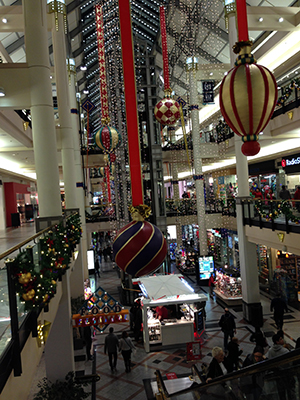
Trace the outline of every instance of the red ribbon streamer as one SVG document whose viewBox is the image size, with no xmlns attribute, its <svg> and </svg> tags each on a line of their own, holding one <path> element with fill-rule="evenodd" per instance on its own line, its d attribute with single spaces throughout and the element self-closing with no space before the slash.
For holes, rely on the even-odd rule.
<svg viewBox="0 0 300 400">
<path fill-rule="evenodd" d="M 95 9 L 96 19 L 97 47 L 98 45 L 98 56 L 100 76 L 100 88 L 101 100 L 102 118 L 107 120 L 109 118 L 108 99 L 106 75 L 105 52 L 104 39 L 103 14 L 103 9 L 101 5 L 96 5 Z"/>
<path fill-rule="evenodd" d="M 237 19 L 238 25 L 238 37 L 239 41 L 247 41 L 249 40 L 248 31 L 247 14 L 246 5 L 246 0 L 236 0 Z"/>
<path fill-rule="evenodd" d="M 166 25 L 165 18 L 165 11 L 163 6 L 160 6 L 160 27 L 161 31 L 162 49 L 163 60 L 164 80 L 164 86 L 165 90 L 170 89 L 169 66 L 168 58 L 167 41 Z"/>
<path fill-rule="evenodd" d="M 132 205 L 135 206 L 143 204 L 143 194 L 141 170 L 141 162 L 139 140 L 137 109 L 136 84 L 133 45 L 131 23 L 130 0 L 119 0 L 119 12 L 120 24 L 123 67 L 124 84 L 127 127 L 129 158 L 131 181 Z"/>
</svg>

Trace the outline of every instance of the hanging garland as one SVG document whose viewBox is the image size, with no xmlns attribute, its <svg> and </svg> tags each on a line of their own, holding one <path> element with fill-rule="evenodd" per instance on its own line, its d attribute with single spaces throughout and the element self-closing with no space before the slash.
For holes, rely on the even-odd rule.
<svg viewBox="0 0 300 400">
<path fill-rule="evenodd" d="M 65 228 L 62 222 L 54 227 L 53 230 L 48 231 L 44 237 L 39 239 L 39 265 L 35 265 L 29 251 L 21 251 L 13 261 L 13 273 L 15 284 L 16 292 L 19 296 L 21 301 L 24 301 L 26 310 L 38 309 L 41 305 L 47 305 L 56 292 L 56 281 L 61 278 L 69 267 L 73 250 L 80 241 L 81 233 L 82 235 L 80 216 L 77 214 L 70 216 L 67 220 Z"/>
<path fill-rule="evenodd" d="M 300 223 L 300 219 L 294 215 L 292 211 L 292 207 L 289 200 L 284 200 L 280 203 L 276 202 L 271 202 L 274 206 L 274 208 L 272 212 L 267 211 L 263 209 L 263 205 L 265 204 L 265 200 L 258 200 L 255 204 L 255 208 L 258 213 L 260 217 L 266 219 L 266 221 L 273 221 L 277 218 L 278 218 L 280 214 L 282 214 L 286 216 L 288 221 L 294 222 L 294 223 L 298 224 Z"/>
<path fill-rule="evenodd" d="M 283 92 L 284 94 L 280 97 L 278 98 L 277 103 L 278 106 L 282 106 L 292 94 L 294 88 L 297 88 L 298 92 L 300 89 L 300 78 L 296 78 L 292 80 L 291 79 L 291 83 L 283 88 Z"/>
</svg>

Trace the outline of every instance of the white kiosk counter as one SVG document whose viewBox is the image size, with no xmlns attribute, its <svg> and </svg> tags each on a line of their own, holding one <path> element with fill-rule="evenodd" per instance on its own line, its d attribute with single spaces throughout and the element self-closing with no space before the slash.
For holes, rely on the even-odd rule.
<svg viewBox="0 0 300 400">
<path fill-rule="evenodd" d="M 207 297 L 203 294 L 195 293 L 193 289 L 181 275 L 156 275 L 158 276 L 144 277 L 132 280 L 138 283 L 144 296 L 142 300 L 143 306 L 143 329 L 144 347 L 148 353 L 151 349 L 151 345 L 159 345 L 166 346 L 186 343 L 194 341 L 194 323 L 198 310 L 197 305 L 207 301 Z M 166 319 L 161 322 L 153 317 L 153 313 L 150 309 L 159 306 L 167 306 L 170 305 L 179 305 L 183 316 L 179 319 L 174 318 Z M 203 322 L 203 330 L 204 328 L 204 320 Z"/>
</svg>

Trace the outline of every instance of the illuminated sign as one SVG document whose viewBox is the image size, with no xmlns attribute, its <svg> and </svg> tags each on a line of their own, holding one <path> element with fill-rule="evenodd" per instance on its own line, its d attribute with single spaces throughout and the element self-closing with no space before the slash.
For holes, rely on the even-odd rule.
<svg viewBox="0 0 300 400">
<path fill-rule="evenodd" d="M 200 279 L 209 279 L 210 275 L 210 274 L 214 272 L 214 263 L 213 256 L 209 256 L 205 257 L 199 257 L 199 267 Z"/>
<path fill-rule="evenodd" d="M 299 165 L 300 163 L 300 157 L 296 157 L 298 158 L 286 159 L 282 159 L 281 164 L 283 168 L 290 166 L 297 165 Z"/>
</svg>

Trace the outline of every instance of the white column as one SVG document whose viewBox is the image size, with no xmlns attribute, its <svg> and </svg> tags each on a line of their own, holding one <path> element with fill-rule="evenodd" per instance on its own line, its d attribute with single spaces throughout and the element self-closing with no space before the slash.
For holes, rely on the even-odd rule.
<svg viewBox="0 0 300 400">
<path fill-rule="evenodd" d="M 75 371 L 75 366 L 73 344 L 73 330 L 71 318 L 71 310 L 70 279 L 70 270 L 67 270 L 65 275 L 62 278 L 62 295 L 56 316 L 51 328 L 50 333 L 45 346 L 45 355 L 46 373 L 47 377 L 51 382 L 55 382 L 57 380 L 63 380 L 69 371 Z"/>
<path fill-rule="evenodd" d="M 37 184 L 39 204 L 39 213 L 41 217 L 56 216 L 61 215 L 61 207 L 56 137 L 50 73 L 46 6 L 46 2 L 41 0 L 23 0 L 25 35 L 26 54 L 29 72 L 31 87 L 31 108 L 33 141 L 35 162 L 37 177 Z"/>
<path fill-rule="evenodd" d="M 78 205 L 76 197 L 75 161 L 74 150 L 74 138 L 75 132 L 72 131 L 71 112 L 70 107 L 69 88 L 66 59 L 66 47 L 65 45 L 66 37 L 64 29 L 64 17 L 62 13 L 58 11 L 57 16 L 53 12 L 52 19 L 52 33 L 53 47 L 54 63 L 56 83 L 58 106 L 61 141 L 62 145 L 61 151 L 63 171 L 63 175 L 65 192 L 66 208 L 76 208 Z M 55 17 L 57 20 L 58 24 L 56 24 Z"/>
<path fill-rule="evenodd" d="M 68 85 L 69 92 L 71 115 L 72 130 L 74 138 L 74 148 L 75 170 L 76 187 L 75 190 L 76 204 L 80 211 L 81 220 L 82 228 L 81 251 L 81 256 L 83 276 L 82 282 L 82 286 L 84 279 L 88 278 L 87 259 L 87 236 L 86 229 L 85 206 L 85 196 L 83 184 L 83 175 L 80 149 L 79 116 L 78 104 L 76 96 L 76 69 L 72 68 L 69 60 L 69 87 Z"/>
<path fill-rule="evenodd" d="M 236 209 L 237 215 L 237 227 L 239 242 L 239 248 L 240 270 L 242 281 L 243 311 L 245 319 L 250 320 L 251 323 L 256 324 L 256 318 L 259 319 L 259 313 L 258 309 L 254 309 L 256 314 L 253 319 L 253 306 L 260 304 L 259 279 L 258 281 L 257 259 L 256 248 L 255 243 L 250 243 L 247 238 L 245 232 L 245 228 L 243 224 L 243 219 L 241 199 L 249 196 L 248 167 L 247 157 L 242 154 L 241 150 L 242 142 L 241 137 L 235 135 L 235 143 L 236 163 L 238 187 L 238 192 Z M 231 12 L 228 16 L 229 44 L 230 48 L 237 42 L 237 36 L 236 17 L 235 12 Z M 231 61 L 231 65 L 233 68 L 236 56 L 233 52 L 230 53 Z"/>
<path fill-rule="evenodd" d="M 192 123 L 193 154 L 194 160 L 194 167 L 195 173 L 194 177 L 196 189 L 197 207 L 197 217 L 199 229 L 199 250 L 201 256 L 207 255 L 207 235 L 205 223 L 205 211 L 204 188 L 204 183 L 202 167 L 202 161 L 200 153 L 200 139 L 199 116 L 198 94 L 196 77 L 197 61 L 194 56 L 191 63 L 187 63 L 187 69 L 189 74 L 190 96 L 191 117 Z"/>
</svg>

